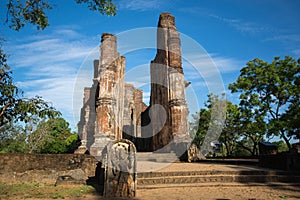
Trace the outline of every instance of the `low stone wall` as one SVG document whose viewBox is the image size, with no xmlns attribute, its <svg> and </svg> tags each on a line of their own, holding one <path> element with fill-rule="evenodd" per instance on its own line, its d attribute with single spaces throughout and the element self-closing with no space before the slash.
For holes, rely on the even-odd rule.
<svg viewBox="0 0 300 200">
<path fill-rule="evenodd" d="M 89 155 L 69 154 L 0 154 L 0 182 L 14 183 L 17 182 L 31 182 L 35 181 L 50 184 L 56 184 L 61 182 L 65 182 L 85 184 L 87 180 L 91 177 L 95 176 L 96 169 L 98 162 L 94 157 Z"/>
<path fill-rule="evenodd" d="M 259 158 L 259 166 L 262 167 L 270 168 L 288 171 L 299 171 L 300 173 L 300 154 L 298 153 L 291 153 L 288 152 L 284 153 L 279 153 L 275 155 L 260 155 Z"/>
</svg>

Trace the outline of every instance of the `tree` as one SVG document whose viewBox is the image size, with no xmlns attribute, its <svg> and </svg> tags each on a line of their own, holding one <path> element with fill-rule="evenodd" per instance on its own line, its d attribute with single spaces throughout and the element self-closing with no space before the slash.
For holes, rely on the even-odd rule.
<svg viewBox="0 0 300 200">
<path fill-rule="evenodd" d="M 40 97 L 38 95 L 34 98 L 19 98 L 22 94 L 17 87 L 13 84 L 11 74 L 10 67 L 6 64 L 7 57 L 0 45 L 0 95 L 1 93 L 0 102 L 0 127 L 14 119 L 28 122 L 33 114 L 42 117 L 48 116 L 53 117 L 59 115 L 60 113 L 55 111 L 53 107 L 52 107 Z M 6 19 L 6 23 L 9 23 L 9 27 L 18 31 L 28 23 L 38 26 L 37 29 L 43 29 L 49 26 L 48 18 L 45 11 L 53 9 L 48 0 L 7 0 L 5 4 L 7 8 Z M 106 15 L 116 15 L 116 7 L 112 1 L 113 0 L 74 0 L 79 4 L 83 3 L 87 4 L 90 10 L 99 12 Z"/>
<path fill-rule="evenodd" d="M 72 153 L 77 148 L 78 134 L 72 134 L 69 127 L 69 123 L 62 118 L 54 118 L 38 124 L 37 129 L 28 135 L 28 144 L 30 153 Z"/>
<path fill-rule="evenodd" d="M 253 118 L 252 114 L 243 110 L 237 105 L 215 95 L 208 95 L 208 100 L 205 104 L 206 108 L 202 108 L 200 112 L 193 116 L 194 120 L 191 127 L 191 135 L 194 139 L 194 143 L 201 149 L 201 151 L 205 150 L 207 153 L 213 151 L 211 144 L 215 142 L 225 146 L 225 150 L 222 155 L 229 156 L 258 155 L 258 142 L 263 141 L 263 137 L 266 133 L 265 124 L 261 120 Z"/>
<path fill-rule="evenodd" d="M 244 110 L 240 107 L 241 112 L 239 124 L 240 122 L 240 127 L 236 130 L 239 135 L 239 137 L 236 141 L 237 146 L 247 151 L 253 156 L 258 156 L 258 146 L 259 142 L 263 142 L 264 141 L 264 137 L 266 134 L 266 125 L 264 121 L 260 118 L 256 118 L 254 114 L 253 114 L 251 110 Z"/>
<path fill-rule="evenodd" d="M 37 96 L 33 98 L 25 98 L 23 94 L 13 82 L 11 74 L 10 68 L 7 63 L 7 56 L 2 50 L 0 45 L 0 151 L 8 153 L 17 152 L 27 152 L 26 131 L 29 123 L 34 119 L 38 120 L 42 119 L 53 118 L 59 116 L 61 112 L 59 112 L 47 102 L 44 101 L 41 97 Z M 24 122 L 26 126 L 25 127 L 21 126 L 19 122 Z"/>
<path fill-rule="evenodd" d="M 223 127 L 226 113 L 226 100 L 220 99 L 217 95 L 209 94 L 208 96 L 208 100 L 205 104 L 206 108 L 202 108 L 199 113 L 193 116 L 195 121 L 191 125 L 191 130 L 190 134 L 193 139 L 193 142 L 200 148 L 202 153 L 205 155 L 208 153 L 213 151 L 212 143 L 218 142 L 219 137 Z"/>
<path fill-rule="evenodd" d="M 193 137 L 193 143 L 194 143 L 200 148 L 203 143 L 204 139 L 207 134 L 208 129 L 209 127 L 209 123 L 211 116 L 211 111 L 207 109 L 203 108 L 201 108 L 199 113 L 193 114 L 193 121 L 190 125 L 190 134 L 192 139 Z"/>
<path fill-rule="evenodd" d="M 261 126 L 267 130 L 267 136 L 280 136 L 286 143 L 289 149 L 291 149 L 290 140 L 293 138 L 299 137 L 299 114 L 300 76 L 300 59 L 297 61 L 291 57 L 287 56 L 282 61 L 279 57 L 275 57 L 273 61 L 269 63 L 257 58 L 247 63 L 247 66 L 242 69 L 237 81 L 229 85 L 229 88 L 233 93 L 238 92 L 240 93 L 240 106 L 244 115 L 244 122 L 255 120 L 255 127 L 249 126 L 246 131 L 250 131 L 254 129 L 262 133 L 263 131 Z"/>
<path fill-rule="evenodd" d="M 0 46 L 0 127 L 1 127 L 13 121 L 15 122 L 19 121 L 28 122 L 33 115 L 35 115 L 41 118 L 45 118 L 47 117 L 52 118 L 60 115 L 60 112 L 56 111 L 50 104 L 44 101 L 41 97 L 37 96 L 34 98 L 24 98 L 22 93 L 13 82 L 10 69 L 6 61 L 7 56 L 2 50 Z"/>
<path fill-rule="evenodd" d="M 39 121 L 42 119 L 46 120 L 50 118 L 58 117 L 61 114 L 53 108 L 50 104 L 44 101 L 41 97 L 37 96 L 34 98 L 24 98 L 23 94 L 13 82 L 10 69 L 6 61 L 8 56 L 2 49 L 1 43 L 4 39 L 0 38 L 0 122 L 0 152 L 5 148 L 7 153 L 7 148 L 13 152 L 25 152 L 29 149 L 22 149 L 24 144 L 27 144 L 26 148 L 29 148 L 31 152 L 37 152 L 41 147 L 39 141 L 45 141 L 49 132 L 49 126 L 40 125 L 40 130 L 34 134 L 31 134 L 29 138 L 27 138 L 28 132 L 32 131 L 32 121 Z M 8 0 L 2 5 L 6 5 L 6 19 L 5 21 L 11 29 L 18 31 L 24 27 L 27 23 L 34 25 L 39 29 L 45 29 L 49 24 L 48 17 L 46 12 L 52 8 L 48 0 Z M 97 11 L 105 15 L 116 15 L 116 7 L 112 1 L 113 0 L 74 0 L 79 4 L 83 3 L 88 5 L 88 8 L 93 11 Z M 73 134 L 67 140 L 67 151 L 72 151 L 77 144 L 74 139 L 79 137 Z M 26 123 L 25 128 L 24 128 L 17 123 L 21 121 Z M 36 141 L 34 145 L 27 141 Z M 17 146 L 22 146 L 22 148 L 17 148 Z M 36 134 L 40 131 L 40 135 Z"/>
<path fill-rule="evenodd" d="M 26 139 L 26 134 L 25 134 L 22 126 L 14 124 L 12 122 L 9 124 L 7 124 L 1 127 L 0 128 L 0 153 L 16 153 L 27 152 Z"/>
<path fill-rule="evenodd" d="M 52 8 L 48 0 L 7 0 L 6 5 L 7 9 L 6 18 L 6 23 L 9 23 L 9 27 L 17 31 L 24 27 L 28 23 L 32 24 L 37 26 L 37 29 L 45 29 L 49 24 L 48 17 L 46 12 Z M 88 5 L 89 9 L 93 11 L 97 11 L 103 14 L 110 16 L 116 15 L 116 7 L 112 0 L 74 0 L 79 4 L 84 3 Z"/>
<path fill-rule="evenodd" d="M 289 150 L 286 143 L 284 141 L 280 140 L 280 141 L 271 142 L 274 144 L 278 147 L 278 152 L 285 152 Z"/>
<path fill-rule="evenodd" d="M 237 142 L 240 138 L 240 134 L 239 133 L 241 124 L 240 121 L 240 111 L 238 105 L 236 105 L 228 101 L 227 100 L 226 113 L 226 119 L 222 131 L 221 135 L 219 139 L 225 146 L 226 152 L 226 156 L 234 156 L 236 153 L 237 146 Z"/>
</svg>

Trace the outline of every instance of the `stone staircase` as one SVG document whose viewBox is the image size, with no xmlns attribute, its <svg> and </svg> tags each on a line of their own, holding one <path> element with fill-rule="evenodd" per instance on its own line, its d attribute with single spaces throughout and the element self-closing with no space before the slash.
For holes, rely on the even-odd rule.
<svg viewBox="0 0 300 200">
<path fill-rule="evenodd" d="M 178 160 L 178 158 L 175 153 L 163 153 L 145 152 L 138 152 L 137 155 L 137 160 L 138 162 L 145 161 L 153 162 L 164 163 L 170 163 L 177 162 Z"/>
<path fill-rule="evenodd" d="M 139 172 L 137 178 L 137 185 L 138 189 L 170 188 L 171 187 L 197 187 L 220 186 L 248 186 L 267 185 L 271 186 L 286 185 L 300 185 L 300 173 L 296 172 L 292 173 L 283 171 L 278 171 L 258 168 L 257 166 L 246 167 L 224 164 L 224 166 L 216 164 L 199 163 L 176 163 L 176 168 L 174 168 L 171 163 L 170 166 L 157 171 Z M 196 165 L 199 164 L 199 170 L 195 170 Z M 191 170 L 188 170 L 188 165 L 192 165 Z M 160 157 L 156 158 L 160 160 Z"/>
</svg>

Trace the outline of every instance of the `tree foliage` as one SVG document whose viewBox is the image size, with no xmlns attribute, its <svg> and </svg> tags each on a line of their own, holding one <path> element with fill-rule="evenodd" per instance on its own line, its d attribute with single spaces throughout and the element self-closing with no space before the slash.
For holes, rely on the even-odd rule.
<svg viewBox="0 0 300 200">
<path fill-rule="evenodd" d="M 116 14 L 116 11 L 117 9 L 115 5 L 112 1 L 113 0 L 76 0 L 77 3 L 85 3 L 87 4 L 89 9 L 93 11 L 97 11 L 104 15 L 113 16 L 117 15 Z"/>
<path fill-rule="evenodd" d="M 6 17 L 6 23 L 8 23 L 10 28 L 17 31 L 24 27 L 28 23 L 32 24 L 37 26 L 37 29 L 45 29 L 49 24 L 47 13 L 47 11 L 51 10 L 53 6 L 51 6 L 48 0 L 7 0 L 6 3 L 7 10 Z M 112 0 L 75 0 L 78 4 L 84 3 L 88 5 L 89 9 L 93 11 L 97 11 L 104 15 L 112 16 L 116 15 L 116 7 Z"/>
<path fill-rule="evenodd" d="M 199 113 L 193 116 L 194 121 L 191 125 L 191 129 L 190 133 L 194 143 L 200 148 L 202 153 L 205 155 L 213 150 L 212 143 L 218 142 L 219 137 L 222 130 L 224 126 L 224 121 L 226 113 L 226 100 L 222 99 L 215 95 L 209 93 L 208 100 L 205 104 L 206 108 L 202 108 Z"/>
<path fill-rule="evenodd" d="M 55 110 L 49 103 L 44 101 L 41 97 L 37 96 L 34 98 L 25 98 L 23 94 L 13 82 L 11 70 L 7 63 L 7 59 L 8 55 L 4 52 L 0 42 L 0 132 L 0 152 L 14 152 L 47 153 L 61 153 L 72 152 L 77 145 L 78 134 L 71 134 L 68 123 L 63 118 L 56 118 L 62 114 Z M 53 6 L 46 0 L 6 0 L 3 5 L 7 6 L 1 10 L 6 11 L 6 22 L 11 29 L 18 31 L 23 28 L 26 24 L 30 24 L 34 25 L 39 29 L 44 29 L 50 25 L 48 20 L 47 11 L 51 10 Z M 112 16 L 116 15 L 116 7 L 112 0 L 74 0 L 79 4 L 87 4 L 89 9 L 93 11 L 97 11 L 104 15 Z M 37 129 L 32 127 L 37 126 Z"/>
<path fill-rule="evenodd" d="M 26 140 L 26 135 L 22 126 L 15 124 L 11 122 L 11 123 L 5 125 L 1 127 L 0 128 L 0 153 L 18 153 L 25 152 L 27 151 Z"/>
<path fill-rule="evenodd" d="M 0 47 L 0 127 L 13 121 L 17 122 L 18 121 L 28 122 L 32 116 L 36 115 L 41 118 L 48 118 L 46 117 L 52 118 L 60 115 L 60 112 L 56 111 L 54 107 L 53 107 L 48 103 L 44 101 L 41 97 L 37 96 L 34 98 L 24 98 L 23 94 L 13 82 L 10 69 L 7 63 L 6 64 L 6 59 L 7 55 L 3 53 L 2 49 Z"/>
<path fill-rule="evenodd" d="M 206 108 L 202 108 L 194 117 L 194 122 L 192 123 L 191 134 L 196 144 L 202 149 L 207 149 L 206 145 L 211 145 L 204 140 L 215 141 L 215 138 L 211 139 L 211 134 L 209 130 L 213 132 L 218 132 L 221 127 L 221 135 L 217 140 L 225 146 L 225 151 L 224 155 L 228 156 L 247 155 L 258 156 L 258 143 L 266 140 L 270 140 L 278 135 L 284 141 L 286 145 L 279 141 L 275 143 L 279 145 L 282 151 L 291 149 L 290 139 L 300 139 L 300 135 L 299 131 L 300 121 L 299 115 L 300 109 L 300 59 L 297 61 L 291 57 L 287 56 L 283 60 L 276 56 L 270 64 L 257 58 L 248 62 L 246 67 L 242 68 L 237 81 L 229 85 L 229 89 L 234 93 L 238 91 L 240 102 L 238 106 L 222 98 L 211 94 L 205 104 Z M 224 122 L 221 120 L 224 113 L 221 108 L 223 104 L 226 104 L 226 118 Z"/>
<path fill-rule="evenodd" d="M 226 118 L 219 141 L 225 146 L 225 150 L 224 155 L 227 156 L 232 156 L 236 155 L 236 151 L 238 146 L 237 142 L 240 138 L 240 136 L 239 131 L 241 127 L 240 120 L 240 111 L 238 106 L 228 101 L 225 102 L 227 103 L 226 110 Z"/>
<path fill-rule="evenodd" d="M 72 133 L 68 123 L 62 118 L 55 118 L 44 121 L 40 121 L 38 122 L 34 119 L 27 123 L 25 127 L 17 124 L 7 124 L 0 129 L 0 152 L 3 153 L 73 153 L 78 146 L 78 133 Z"/>
<path fill-rule="evenodd" d="M 256 123 L 255 127 L 251 126 L 247 130 L 253 130 L 254 128 L 262 134 L 265 128 L 269 137 L 274 135 L 279 136 L 284 140 L 291 150 L 290 140 L 293 138 L 299 138 L 299 115 L 300 75 L 300 59 L 297 61 L 291 57 L 287 56 L 281 61 L 279 57 L 275 57 L 273 61 L 269 63 L 257 58 L 247 63 L 247 66 L 242 69 L 240 75 L 235 83 L 228 85 L 232 92 L 240 92 L 240 106 L 243 113 L 243 117 L 244 121 L 253 121 Z"/>
<path fill-rule="evenodd" d="M 78 134 L 72 135 L 71 130 L 69 127 L 69 123 L 62 118 L 55 118 L 53 119 L 49 119 L 48 121 L 39 123 L 37 129 L 28 136 L 29 140 L 28 144 L 35 145 L 30 150 L 35 153 L 65 153 L 75 151 L 71 148 L 77 147 Z"/>
<path fill-rule="evenodd" d="M 220 99 L 217 95 L 208 94 L 208 100 L 205 104 L 206 108 L 202 108 L 194 117 L 194 121 L 191 127 L 191 135 L 194 139 L 194 143 L 198 145 L 202 152 L 213 153 L 214 150 L 213 143 L 225 146 L 221 155 L 228 156 L 242 156 L 247 155 L 258 156 L 258 143 L 264 140 L 263 136 L 266 134 L 265 125 L 259 121 L 256 121 L 240 109 L 240 107 L 223 98 Z M 212 113 L 218 113 L 213 115 Z"/>
</svg>

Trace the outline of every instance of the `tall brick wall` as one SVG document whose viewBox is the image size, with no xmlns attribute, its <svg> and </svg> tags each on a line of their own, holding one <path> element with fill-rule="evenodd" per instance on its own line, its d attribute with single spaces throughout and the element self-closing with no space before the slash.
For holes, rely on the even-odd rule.
<svg viewBox="0 0 300 200">
<path fill-rule="evenodd" d="M 46 183 L 51 184 L 55 184 L 62 177 L 69 177 L 74 181 L 80 183 L 84 183 L 90 177 L 95 176 L 95 173 L 98 162 L 93 156 L 82 154 L 84 155 L 74 154 L 0 154 L 0 182 L 5 182 L 9 183 L 18 182 L 31 182 L 33 181 Z"/>
</svg>

